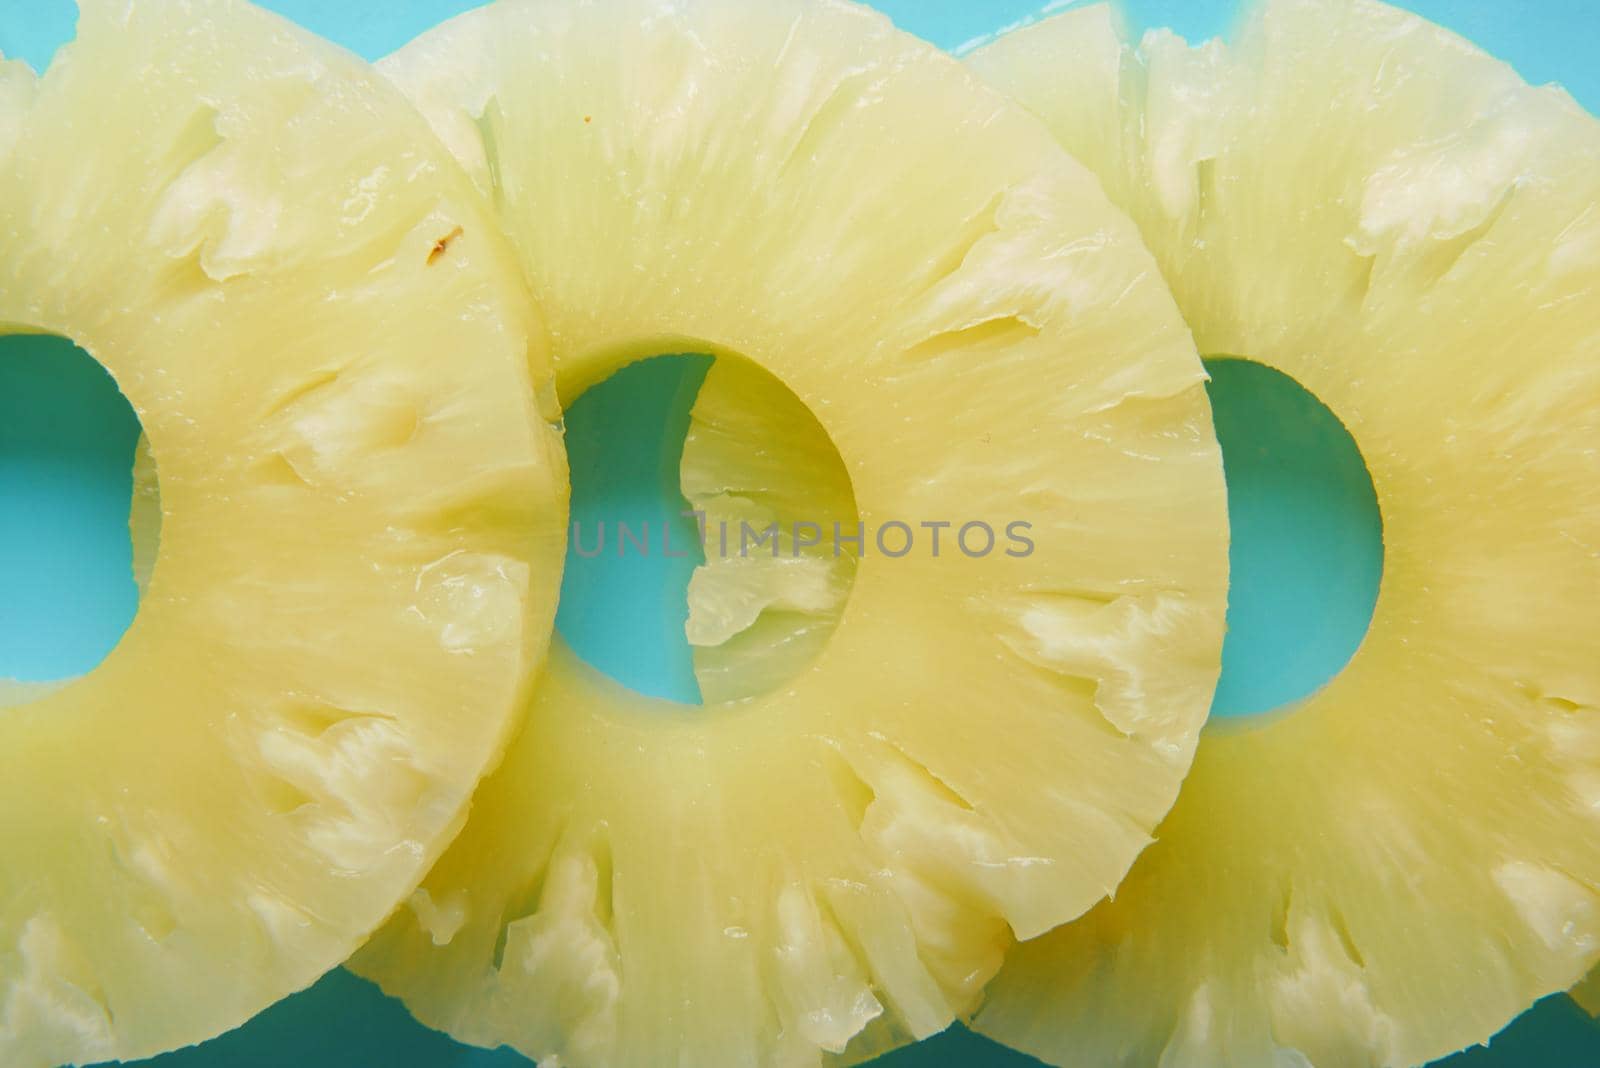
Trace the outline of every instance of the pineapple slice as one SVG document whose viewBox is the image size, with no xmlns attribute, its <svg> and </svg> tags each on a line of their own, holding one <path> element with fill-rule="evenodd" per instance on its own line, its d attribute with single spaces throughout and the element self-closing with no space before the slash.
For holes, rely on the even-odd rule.
<svg viewBox="0 0 1600 1068">
<path fill-rule="evenodd" d="M 973 1006 L 1014 932 L 1031 937 L 1084 911 L 1115 887 L 1174 798 L 1219 669 L 1226 572 L 1226 493 L 1197 355 L 1134 229 L 1042 128 L 951 61 L 864 8 L 828 0 L 603 0 L 584 4 L 501 2 L 448 23 L 385 63 L 496 203 L 553 332 L 560 395 L 568 401 L 630 360 L 674 351 L 745 357 L 800 398 L 837 450 L 869 542 L 842 610 L 831 637 L 783 687 L 697 710 L 637 696 L 597 675 L 557 642 L 519 742 L 477 799 L 468 827 L 410 904 L 354 962 L 427 1022 L 466 1040 L 578 1065 L 799 1065 L 933 1033 Z M 891 523 L 990 523 L 1000 544 L 969 559 L 946 529 L 937 556 L 925 527 L 898 558 L 904 533 Z M 815 435 L 773 445 L 784 466 L 816 453 Z M 1007 556 L 1010 523 L 1029 522 L 1036 552 Z M 815 521 L 846 511 L 844 491 L 814 501 Z M 726 615 L 695 620 L 731 634 Z"/>
<path fill-rule="evenodd" d="M 1594 1016 L 1600 1017 L 1600 967 L 1589 974 L 1587 978 L 1570 992 L 1572 996 L 1587 1012 Z"/>
<path fill-rule="evenodd" d="M 134 527 L 160 511 L 160 560 L 141 536 L 142 607 L 123 641 L 96 670 L 68 683 L 10 688 L 0 732 L 0 1065 L 23 1068 L 139 1057 L 190 1044 L 232 1027 L 340 962 L 408 894 L 459 825 L 472 790 L 509 735 L 528 675 L 549 630 L 564 544 L 565 472 L 553 406 L 534 403 L 551 370 L 515 264 L 468 180 L 401 96 L 358 61 L 237 0 L 138 5 L 122 0 L 83 0 L 79 35 L 41 79 L 17 63 L 0 64 L 0 324 L 72 337 L 114 373 L 150 435 L 141 477 L 160 467 L 160 502 L 141 492 Z"/>
<path fill-rule="evenodd" d="M 852 587 L 857 558 L 853 552 L 837 550 L 836 532 L 859 532 L 861 522 L 847 471 L 824 426 L 777 380 L 743 359 L 723 358 L 711 368 L 696 398 L 680 464 L 682 492 L 701 522 L 706 561 L 690 580 L 687 632 L 703 702 L 713 704 L 767 693 L 801 672 L 821 652 L 838 623 Z M 761 531 L 776 523 L 777 551 L 741 555 L 739 540 L 746 526 Z"/>
<path fill-rule="evenodd" d="M 129 526 L 132 551 L 132 567 L 134 580 L 142 598 L 149 586 L 159 552 L 162 516 L 159 477 L 147 435 L 141 434 L 136 444 Z"/>
<path fill-rule="evenodd" d="M 1384 514 L 1386 575 L 1366 642 L 1339 678 L 1277 718 L 1209 726 L 1179 803 L 1112 903 L 1013 954 L 976 1023 L 985 1032 L 1058 1065 L 1413 1065 L 1484 1040 L 1540 996 L 1572 986 L 1600 956 L 1600 339 L 1600 126 L 1558 90 L 1527 88 L 1510 69 L 1421 18 L 1366 0 L 1274 0 L 1257 9 L 1232 45 L 1191 48 L 1161 32 L 1131 51 L 1105 7 L 1078 11 L 1016 33 L 972 58 L 976 69 L 1041 115 L 1141 225 L 1205 353 L 1253 358 L 1294 376 L 1341 416 L 1365 455 Z"/>
</svg>

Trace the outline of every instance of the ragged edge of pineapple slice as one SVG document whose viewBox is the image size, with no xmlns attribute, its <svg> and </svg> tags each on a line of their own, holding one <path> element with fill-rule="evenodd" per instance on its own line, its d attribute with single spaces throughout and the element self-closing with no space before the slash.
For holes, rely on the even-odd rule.
<svg viewBox="0 0 1600 1068">
<path fill-rule="evenodd" d="M 1575 1001 L 1593 1016 L 1600 1017 L 1600 967 L 1588 974 L 1584 981 L 1572 989 L 1571 995 Z"/>
<path fill-rule="evenodd" d="M 686 633 L 693 650 L 694 669 L 704 703 L 713 704 L 767 693 L 802 671 L 820 653 L 836 627 L 853 583 L 857 557 L 836 539 L 860 533 L 860 521 L 847 471 L 821 423 L 780 383 L 747 361 L 724 357 L 708 372 L 694 403 L 680 465 L 682 494 L 697 515 L 705 545 L 704 562 L 694 573 L 689 588 Z M 776 530 L 773 546 L 751 549 L 746 531 Z"/>
<path fill-rule="evenodd" d="M 147 435 L 141 434 L 136 443 L 129 525 L 132 553 L 133 576 L 141 595 L 149 586 L 159 552 L 162 518 L 159 476 Z"/>
<path fill-rule="evenodd" d="M 1139 223 L 1204 353 L 1255 359 L 1294 376 L 1340 416 L 1364 452 L 1385 522 L 1385 573 L 1371 629 L 1356 657 L 1329 686 L 1275 720 L 1209 727 L 1178 804 L 1112 903 L 1011 955 L 975 1023 L 983 1031 L 1055 1064 L 1259 1068 L 1269 1065 L 1413 1065 L 1485 1040 L 1539 997 L 1572 986 L 1600 955 L 1600 421 L 1600 126 L 1557 89 L 1529 89 L 1511 70 L 1434 25 L 1372 1 L 1279 0 L 1259 7 L 1229 45 L 1192 48 L 1161 31 L 1128 48 L 1107 8 L 1082 10 L 1019 32 L 971 59 L 978 71 L 1046 121 Z"/>
<path fill-rule="evenodd" d="M 403 98 L 359 61 L 240 1 L 213 0 L 163 6 L 84 0 L 77 37 L 40 79 L 11 64 L 0 69 L 0 325 L 69 336 L 110 370 L 141 419 L 160 475 L 160 554 L 129 632 L 97 669 L 0 712 L 0 1063 L 16 1068 L 139 1058 L 227 1030 L 336 965 L 409 894 L 458 826 L 476 783 L 508 739 L 550 628 L 564 547 L 566 472 L 550 395 L 552 364 L 515 261 L 468 179 Z"/>
<path fill-rule="evenodd" d="M 823 0 L 606 0 L 592 4 L 499 3 L 446 24 L 382 65 L 424 108 L 497 205 L 552 329 L 561 395 L 568 400 L 630 359 L 677 351 L 742 356 L 773 375 L 809 408 L 838 449 L 864 523 L 989 522 L 1002 543 L 977 559 L 924 536 L 899 560 L 868 551 L 832 637 L 802 672 L 771 693 L 696 710 L 644 699 L 609 684 L 557 644 L 522 740 L 479 797 L 466 830 L 408 908 L 354 962 L 425 1021 L 470 1041 L 585 1066 L 812 1064 L 936 1032 L 972 1007 L 1014 933 L 1034 937 L 1112 892 L 1176 795 L 1219 671 L 1227 567 L 1225 486 L 1196 351 L 1133 227 L 1039 125 L 945 57 L 862 7 Z M 1036 551 L 1006 555 L 1009 523 L 1029 522 Z"/>
</svg>

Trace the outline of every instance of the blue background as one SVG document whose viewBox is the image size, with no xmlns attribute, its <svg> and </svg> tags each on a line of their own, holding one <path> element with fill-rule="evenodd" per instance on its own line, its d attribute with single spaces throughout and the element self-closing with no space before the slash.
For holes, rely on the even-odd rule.
<svg viewBox="0 0 1600 1068">
<path fill-rule="evenodd" d="M 1213 364 L 1213 395 L 1228 468 L 1235 541 L 1229 641 L 1216 711 L 1224 715 L 1257 712 L 1315 688 L 1339 669 L 1362 635 L 1381 567 L 1379 522 L 1357 453 L 1334 419 L 1290 383 L 1251 365 Z M 131 457 L 138 424 L 108 377 L 88 358 L 58 339 L 0 338 L 0 677 L 57 678 L 88 670 L 113 646 L 136 609 L 126 528 Z M 147 1063 L 158 1068 L 381 1066 L 396 1068 L 510 1068 L 528 1063 L 512 1053 L 470 1050 L 422 1028 L 370 986 L 341 970 L 227 1037 Z M 568 414 L 576 520 L 668 520 L 677 517 L 676 464 L 689 404 L 708 361 L 691 355 L 634 367 L 580 399 Z M 697 698 L 681 631 L 688 562 L 573 562 L 564 586 L 560 628 L 581 654 L 636 688 L 691 702 Z M 1461 32 L 1511 62 L 1531 81 L 1562 81 L 1591 111 L 1600 110 L 1600 20 L 1591 0 L 1413 0 L 1408 7 Z M 268 0 L 266 5 L 372 59 L 385 54 L 440 20 L 476 5 L 475 0 Z M 1570 1002 L 1558 996 L 1536 1006 L 1490 1046 L 1442 1062 L 1452 1068 L 1564 1068 L 1600 1064 L 1600 1028 Z M 901 26 L 952 49 L 1040 11 L 1039 0 L 879 0 Z M 0 12 L 0 52 L 42 66 L 73 30 L 70 0 L 31 0 Z M 1036 1063 L 958 1029 L 878 1062 L 891 1068 L 967 1065 L 1003 1068 Z M 1225 32 L 1235 7 L 1231 0 L 1128 0 L 1134 25 L 1170 25 L 1193 40 Z M 1318 605 L 1316 629 L 1305 629 L 1306 604 Z M 1333 573 L 1361 575 L 1359 582 L 1330 583 Z M 1307 495 L 1306 486 L 1336 487 L 1331 493 Z M 628 427 L 621 437 L 600 428 Z"/>
</svg>

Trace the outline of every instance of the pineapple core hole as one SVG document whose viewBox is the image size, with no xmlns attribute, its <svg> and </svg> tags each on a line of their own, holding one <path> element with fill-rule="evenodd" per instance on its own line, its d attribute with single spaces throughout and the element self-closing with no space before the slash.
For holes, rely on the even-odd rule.
<svg viewBox="0 0 1600 1068">
<path fill-rule="evenodd" d="M 801 672 L 821 653 L 844 607 L 854 576 L 855 556 L 832 551 L 833 524 L 854 532 L 858 519 L 848 475 L 832 441 L 805 404 L 773 376 L 738 356 L 685 355 L 657 356 L 630 364 L 573 400 L 565 415 L 572 488 L 572 523 L 557 625 L 563 638 L 584 661 L 636 692 L 685 705 L 726 703 L 776 690 Z"/>
<path fill-rule="evenodd" d="M 130 526 L 135 453 L 142 426 L 106 369 L 68 339 L 45 335 L 0 336 L 0 680 L 56 682 L 81 676 L 96 667 L 117 644 L 135 617 L 139 599 Z"/>
<path fill-rule="evenodd" d="M 1295 380 L 1265 365 L 1242 359 L 1218 358 L 1206 361 L 1212 377 L 1209 390 L 1226 470 L 1232 535 L 1228 631 L 1213 716 L 1244 717 L 1282 709 L 1322 688 L 1344 668 L 1365 638 L 1376 604 L 1384 559 L 1382 521 L 1373 482 L 1359 449 L 1338 417 Z"/>
</svg>

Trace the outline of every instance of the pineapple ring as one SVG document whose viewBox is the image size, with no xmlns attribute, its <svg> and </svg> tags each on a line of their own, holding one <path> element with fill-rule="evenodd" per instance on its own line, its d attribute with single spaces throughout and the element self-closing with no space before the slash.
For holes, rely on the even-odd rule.
<svg viewBox="0 0 1600 1068">
<path fill-rule="evenodd" d="M 163 550 L 133 626 L 99 668 L 66 685 L 10 689 L 0 723 L 0 1064 L 22 1068 L 144 1057 L 224 1032 L 341 962 L 413 887 L 457 828 L 476 782 L 504 744 L 552 617 L 563 546 L 565 474 L 558 433 L 534 408 L 535 383 L 551 373 L 529 321 L 520 273 L 468 181 L 397 92 L 352 57 L 235 0 L 191 0 L 183 6 L 83 0 L 78 36 L 41 79 L 19 63 L 0 63 L 0 324 L 69 336 L 104 362 L 139 413 L 160 464 Z"/>
<path fill-rule="evenodd" d="M 739 353 L 779 379 L 816 414 L 846 464 L 860 516 L 874 531 L 893 521 L 1032 521 L 1038 551 L 1029 558 L 933 556 L 927 537 L 901 560 L 866 554 L 832 639 L 809 666 L 774 693 L 689 713 L 610 684 L 557 642 L 522 739 L 478 796 L 468 826 L 411 904 L 354 962 L 427 1022 L 468 1041 L 579 1065 L 814 1063 L 822 1051 L 862 1053 L 940 1030 L 972 1005 L 1015 932 L 1031 937 L 1084 911 L 1115 887 L 1174 797 L 1219 670 L 1226 578 L 1226 494 L 1198 356 L 1132 227 L 1042 128 L 947 58 L 859 6 L 824 0 L 602 0 L 583 4 L 501 2 L 445 24 L 385 63 L 498 205 L 555 339 L 559 393 L 569 400 L 631 359 L 671 352 Z"/>
<path fill-rule="evenodd" d="M 1281 718 L 1209 727 L 1174 812 L 1111 905 L 1012 954 L 976 1023 L 982 1031 L 1058 1065 L 1415 1065 L 1486 1039 L 1538 997 L 1572 986 L 1600 953 L 1600 334 L 1600 125 L 1557 90 L 1527 88 L 1510 69 L 1436 26 L 1369 0 L 1275 0 L 1244 25 L 1235 45 L 1189 49 L 1169 34 L 1150 34 L 1137 54 L 1125 45 L 1107 8 L 1085 9 L 1013 34 L 973 58 L 976 69 L 1043 117 L 1141 224 L 1204 352 L 1250 357 L 1295 377 L 1340 415 L 1366 457 L 1384 514 L 1386 569 L 1368 638 L 1340 677 Z"/>
</svg>

